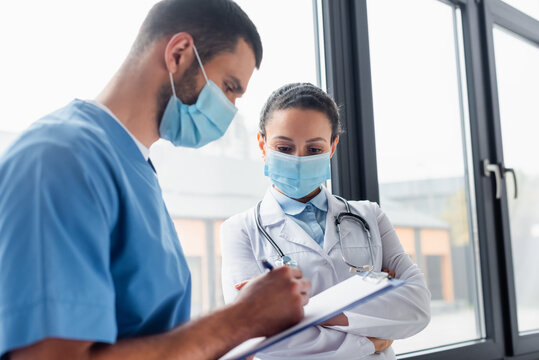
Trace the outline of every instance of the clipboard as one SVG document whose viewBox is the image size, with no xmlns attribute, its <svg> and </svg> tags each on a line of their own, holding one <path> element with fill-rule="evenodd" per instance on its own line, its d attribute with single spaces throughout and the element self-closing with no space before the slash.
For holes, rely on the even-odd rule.
<svg viewBox="0 0 539 360">
<path fill-rule="evenodd" d="M 402 285 L 404 281 L 377 277 L 369 273 L 355 275 L 323 291 L 310 299 L 308 304 L 304 308 L 304 318 L 297 324 L 278 334 L 268 337 L 261 337 L 248 340 L 236 347 L 219 359 L 222 360 L 238 360 L 243 359 L 302 331 L 325 321 L 345 311 Z"/>
</svg>

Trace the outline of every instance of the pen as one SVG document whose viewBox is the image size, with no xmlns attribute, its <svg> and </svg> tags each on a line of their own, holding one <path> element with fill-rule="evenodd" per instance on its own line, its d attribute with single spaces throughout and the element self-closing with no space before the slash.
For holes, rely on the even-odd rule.
<svg viewBox="0 0 539 360">
<path fill-rule="evenodd" d="M 267 269 L 271 271 L 275 268 L 271 265 L 267 259 L 263 259 L 262 261 L 262 265 Z"/>
</svg>

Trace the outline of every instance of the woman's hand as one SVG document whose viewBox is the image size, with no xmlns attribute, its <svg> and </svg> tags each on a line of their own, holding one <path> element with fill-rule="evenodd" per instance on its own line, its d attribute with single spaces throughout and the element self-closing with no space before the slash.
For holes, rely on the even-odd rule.
<svg viewBox="0 0 539 360">
<path fill-rule="evenodd" d="M 393 340 L 374 338 L 376 337 L 367 337 L 374 345 L 375 349 L 375 353 L 379 353 L 384 351 L 392 345 L 393 341 Z"/>
<path fill-rule="evenodd" d="M 325 322 L 318 324 L 321 326 L 348 326 L 349 324 L 348 319 L 344 313 L 342 313 L 332 318 L 327 320 Z"/>
<path fill-rule="evenodd" d="M 387 273 L 389 274 L 391 278 L 396 278 L 396 275 L 394 270 L 390 270 L 386 268 L 383 268 L 382 271 Z"/>
</svg>

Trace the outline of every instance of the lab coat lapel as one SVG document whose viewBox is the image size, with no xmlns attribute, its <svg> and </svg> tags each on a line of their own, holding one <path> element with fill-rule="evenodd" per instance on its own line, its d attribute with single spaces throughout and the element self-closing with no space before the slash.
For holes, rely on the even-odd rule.
<svg viewBox="0 0 539 360">
<path fill-rule="evenodd" d="M 261 222 L 268 232 L 272 228 L 282 224 L 278 237 L 282 239 L 311 249 L 323 255 L 323 249 L 296 223 L 291 219 L 288 218 L 269 190 L 268 190 L 262 202 L 260 210 Z M 286 253 L 285 249 L 282 250 Z"/>
<path fill-rule="evenodd" d="M 335 220 L 339 213 L 346 211 L 345 205 L 328 191 L 324 186 L 322 191 L 326 191 L 328 202 L 328 209 L 326 221 L 326 226 L 324 242 L 324 250 L 329 254 L 332 249 L 339 243 L 339 239 L 338 234 L 336 228 Z M 341 227 L 341 237 L 344 239 L 350 232 L 350 227 Z"/>
<path fill-rule="evenodd" d="M 284 222 L 285 218 L 285 214 L 271 193 L 272 192 L 268 189 L 262 201 L 260 208 L 260 212 L 261 222 L 264 227 L 272 227 Z"/>
<path fill-rule="evenodd" d="M 322 255 L 323 255 L 323 250 L 314 239 L 311 238 L 296 222 L 289 218 L 285 218 L 285 220 L 279 236 L 285 240 L 308 248 Z"/>
</svg>

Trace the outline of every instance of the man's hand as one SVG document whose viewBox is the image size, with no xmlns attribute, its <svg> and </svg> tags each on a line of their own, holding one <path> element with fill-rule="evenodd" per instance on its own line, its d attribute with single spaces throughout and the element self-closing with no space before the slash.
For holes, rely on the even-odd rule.
<svg viewBox="0 0 539 360">
<path fill-rule="evenodd" d="M 301 269 L 284 266 L 249 280 L 239 293 L 234 305 L 242 309 L 241 314 L 252 336 L 270 336 L 283 330 L 299 322 L 303 317 L 303 306 L 308 303 L 311 284 L 308 280 L 303 279 Z"/>
<path fill-rule="evenodd" d="M 241 282 L 235 285 L 234 284 L 235 289 L 239 291 L 240 290 L 247 284 L 249 280 L 245 280 Z"/>
<path fill-rule="evenodd" d="M 303 305 L 307 303 L 311 285 L 309 281 L 302 279 L 301 271 L 295 268 L 281 267 L 264 275 L 251 279 L 240 293 L 236 302 L 201 318 L 190 321 L 166 333 L 143 337 L 124 339 L 114 344 L 98 344 L 93 342 L 62 339 L 45 339 L 36 343 L 10 352 L 10 360 L 31 360 L 35 359 L 52 360 L 60 359 L 83 360 L 123 360 L 127 359 L 140 360 L 204 359 L 217 358 L 249 338 L 260 336 L 270 336 L 300 321 L 303 316 Z"/>
<path fill-rule="evenodd" d="M 384 351 L 388 348 L 390 347 L 393 342 L 393 340 L 374 338 L 376 337 L 366 337 L 372 342 L 373 342 L 375 349 L 375 353 L 379 353 Z"/>
<path fill-rule="evenodd" d="M 327 320 L 319 325 L 322 326 L 348 326 L 349 324 L 348 319 L 344 313 L 342 313 L 332 318 Z"/>
</svg>

